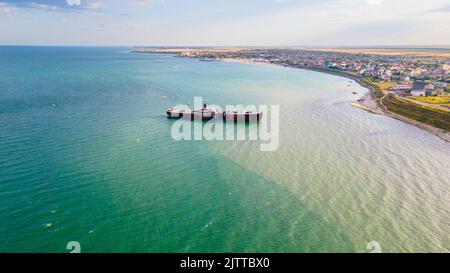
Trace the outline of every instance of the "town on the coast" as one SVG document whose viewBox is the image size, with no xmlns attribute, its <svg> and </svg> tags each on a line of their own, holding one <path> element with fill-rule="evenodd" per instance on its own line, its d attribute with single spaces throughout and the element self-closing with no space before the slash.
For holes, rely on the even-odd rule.
<svg viewBox="0 0 450 273">
<path fill-rule="evenodd" d="M 271 64 L 317 71 L 334 74 L 347 77 L 370 89 L 370 93 L 360 99 L 352 105 L 377 113 L 385 114 L 419 126 L 431 128 L 431 132 L 437 129 L 440 135 L 445 134 L 445 139 L 450 139 L 450 50 L 444 49 L 337 49 L 269 48 L 258 49 L 242 48 L 192 48 L 188 49 L 172 48 L 159 48 L 157 49 L 136 49 L 131 51 L 137 53 L 165 53 L 174 54 L 178 57 L 198 59 L 202 61 L 232 61 Z"/>
<path fill-rule="evenodd" d="M 324 51 L 304 50 L 272 49 L 268 50 L 211 51 L 197 50 L 181 52 L 181 56 L 199 58 L 205 60 L 214 60 L 239 59 L 251 61 L 303 68 L 311 68 L 333 70 L 356 75 L 360 77 L 365 78 L 377 83 L 385 83 L 384 86 L 388 86 L 387 89 L 402 97 L 412 96 L 417 97 L 446 96 L 450 96 L 450 56 L 447 58 L 438 54 L 420 55 L 409 54 L 395 55 L 389 55 L 357 53 L 356 54 Z M 447 107 L 450 108 L 450 102 L 449 100 Z"/>
</svg>

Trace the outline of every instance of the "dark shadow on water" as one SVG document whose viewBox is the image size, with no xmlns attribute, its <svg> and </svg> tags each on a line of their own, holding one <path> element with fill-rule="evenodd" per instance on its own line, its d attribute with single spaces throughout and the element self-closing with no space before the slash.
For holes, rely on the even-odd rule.
<svg viewBox="0 0 450 273">
<path fill-rule="evenodd" d="M 205 186 L 211 194 L 204 200 L 206 205 L 211 206 L 210 215 L 214 222 L 208 229 L 198 233 L 193 238 L 186 238 L 185 244 L 189 247 L 185 251 L 194 252 L 257 252 L 261 253 L 272 252 L 345 252 L 354 251 L 350 238 L 339 232 L 337 228 L 317 214 L 307 209 L 297 196 L 275 182 L 266 179 L 253 172 L 245 169 L 228 159 L 218 155 L 217 163 L 211 171 L 220 177 L 220 181 L 205 181 Z"/>
</svg>

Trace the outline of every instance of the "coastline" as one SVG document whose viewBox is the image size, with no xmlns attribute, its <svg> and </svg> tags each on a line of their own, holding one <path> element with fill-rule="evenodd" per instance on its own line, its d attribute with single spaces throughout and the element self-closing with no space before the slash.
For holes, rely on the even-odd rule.
<svg viewBox="0 0 450 273">
<path fill-rule="evenodd" d="M 419 128 L 435 135 L 445 141 L 450 143 L 450 133 L 441 129 L 423 123 L 388 111 L 379 101 L 374 94 L 376 92 L 374 87 L 367 83 L 357 76 L 352 74 L 324 69 L 308 67 L 300 67 L 261 62 L 242 59 L 220 59 L 215 61 L 244 63 L 251 64 L 259 64 L 270 65 L 301 69 L 343 77 L 353 80 L 363 87 L 368 89 L 368 92 L 361 98 L 363 101 L 351 103 L 351 106 L 367 111 L 373 114 L 384 115 L 388 117 L 393 118 Z"/>
<path fill-rule="evenodd" d="M 323 69 L 305 68 L 299 68 L 302 69 L 330 74 L 343 77 L 355 80 L 358 84 L 365 88 L 369 90 L 361 99 L 365 100 L 362 102 L 355 102 L 351 104 L 352 106 L 360 109 L 365 110 L 374 114 L 384 115 L 398 120 L 409 124 L 419 128 L 427 131 L 437 136 L 443 140 L 450 143 L 450 132 L 445 131 L 441 129 L 423 123 L 398 114 L 392 112 L 388 110 L 384 105 L 380 104 L 380 99 L 374 98 L 375 88 L 361 80 L 361 78 L 351 74 L 331 71 Z"/>
<path fill-rule="evenodd" d="M 384 97 L 377 97 L 376 93 L 380 91 L 370 84 L 366 82 L 361 78 L 356 75 L 339 71 L 313 67 L 307 67 L 277 64 L 251 60 L 247 59 L 227 58 L 222 58 L 220 59 L 208 59 L 208 61 L 223 62 L 230 62 L 252 64 L 258 64 L 278 66 L 301 69 L 316 72 L 338 76 L 350 79 L 356 82 L 361 86 L 369 90 L 368 92 L 356 102 L 351 103 L 350 105 L 356 108 L 367 111 L 373 114 L 384 115 L 388 117 L 396 119 L 426 131 L 435 135 L 446 142 L 450 142 L 450 132 L 444 130 L 409 118 L 389 111 L 385 105 L 384 107 L 382 100 Z M 202 60 L 201 58 L 189 56 L 181 56 L 182 51 L 178 50 L 173 50 L 169 51 L 165 50 L 136 50 L 129 52 L 136 53 L 167 53 L 174 54 L 175 57 L 188 58 Z M 209 50 L 203 50 L 207 52 Z"/>
</svg>

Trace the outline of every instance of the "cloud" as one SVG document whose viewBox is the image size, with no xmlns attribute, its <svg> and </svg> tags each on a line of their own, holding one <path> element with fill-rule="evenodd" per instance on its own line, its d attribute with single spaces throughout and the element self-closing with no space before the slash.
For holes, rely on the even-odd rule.
<svg viewBox="0 0 450 273">
<path fill-rule="evenodd" d="M 1 8 L 2 12 L 6 13 L 6 10 L 11 10 L 12 8 L 21 9 L 36 9 L 50 11 L 58 11 L 83 10 L 94 10 L 99 9 L 106 0 L 32 0 L 34 1 L 26 0 L 0 0 Z"/>
<path fill-rule="evenodd" d="M 81 0 L 66 0 L 67 5 L 72 6 L 80 6 L 81 4 Z"/>
<path fill-rule="evenodd" d="M 87 0 L 89 1 L 84 1 L 82 5 L 81 6 L 86 9 L 92 10 L 96 10 L 100 8 L 103 5 L 104 1 L 105 0 Z"/>
<path fill-rule="evenodd" d="M 54 11 L 58 10 L 58 7 L 52 5 L 42 4 L 41 3 L 31 2 L 30 5 L 30 7 L 37 9 L 39 9 L 49 11 Z"/>
<path fill-rule="evenodd" d="M 139 4 L 148 4 L 154 1 L 152 0 L 131 0 L 131 2 Z"/>
<path fill-rule="evenodd" d="M 92 11 L 101 9 L 109 0 L 0 0 L 0 13 L 12 13 L 16 9 L 36 9 L 50 11 L 61 11 L 59 12 L 76 11 L 85 10 Z M 165 2 L 165 0 L 129 0 L 122 2 L 127 2 L 136 5 L 142 6 L 150 4 L 156 2 L 156 1 Z M 115 5 L 114 1 L 110 1 Z"/>
<path fill-rule="evenodd" d="M 392 45 L 449 44 L 450 7 L 448 0 L 409 0 L 406 5 L 404 0 L 216 0 L 80 0 L 0 0 L 0 16 L 14 8 L 18 11 L 14 14 L 15 20 L 8 20 L 9 25 L 0 27 L 0 41 L 11 43 L 23 43 L 27 41 L 38 43 L 65 44 L 107 44 L 121 45 L 126 44 L 147 45 L 151 44 L 174 45 L 215 45 L 219 46 L 248 45 L 287 45 Z M 39 9 L 38 13 L 21 12 L 22 9 Z M 36 18 L 36 24 L 29 24 L 31 18 Z M 65 18 L 69 23 L 61 24 L 60 19 Z M 71 12 L 70 16 L 60 16 L 64 12 Z M 30 5 L 33 2 L 40 5 Z"/>
<path fill-rule="evenodd" d="M 0 2 L 0 13 L 7 14 L 12 14 L 14 11 L 14 7 L 13 7 L 10 5 L 9 4 Z"/>
<path fill-rule="evenodd" d="M 435 12 L 441 12 L 446 13 L 450 12 L 450 5 L 443 5 L 445 6 L 441 6 L 430 11 Z"/>
<path fill-rule="evenodd" d="M 384 0 L 366 0 L 366 3 L 369 5 L 374 6 L 378 6 L 383 4 Z"/>
</svg>

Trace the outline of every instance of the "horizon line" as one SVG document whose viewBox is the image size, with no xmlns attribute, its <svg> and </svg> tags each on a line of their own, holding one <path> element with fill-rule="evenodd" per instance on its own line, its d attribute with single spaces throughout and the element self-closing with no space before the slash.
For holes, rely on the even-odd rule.
<svg viewBox="0 0 450 273">
<path fill-rule="evenodd" d="M 23 47 L 123 47 L 146 48 L 319 48 L 342 49 L 414 49 L 450 49 L 450 45 L 403 45 L 360 45 L 356 46 L 348 45 L 124 45 L 94 44 L 16 44 L 10 43 L 12 44 L 0 44 L 0 47 L 12 46 Z"/>
</svg>

